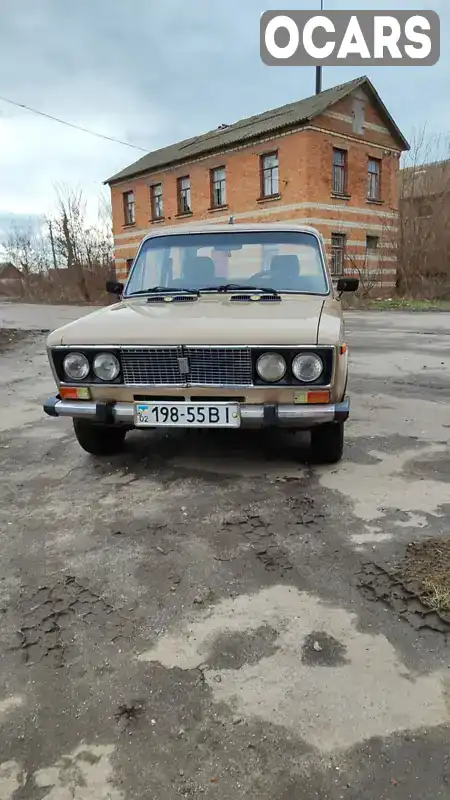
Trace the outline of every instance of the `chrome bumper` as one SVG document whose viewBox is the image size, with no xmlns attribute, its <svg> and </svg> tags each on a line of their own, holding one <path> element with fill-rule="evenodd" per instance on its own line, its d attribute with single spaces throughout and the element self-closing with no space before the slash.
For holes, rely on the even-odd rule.
<svg viewBox="0 0 450 800">
<path fill-rule="evenodd" d="M 269 427 L 308 428 L 330 422 L 337 421 L 343 422 L 348 419 L 350 407 L 349 401 L 346 397 L 343 402 L 338 404 L 316 405 L 305 405 L 283 404 L 278 405 L 264 404 L 241 404 L 240 408 L 241 418 L 241 427 Z M 71 417 L 84 418 L 110 425 L 119 424 L 134 427 L 134 403 L 94 401 L 74 401 L 62 400 L 57 396 L 48 399 L 43 407 L 45 412 L 50 416 L 57 417 Z"/>
</svg>

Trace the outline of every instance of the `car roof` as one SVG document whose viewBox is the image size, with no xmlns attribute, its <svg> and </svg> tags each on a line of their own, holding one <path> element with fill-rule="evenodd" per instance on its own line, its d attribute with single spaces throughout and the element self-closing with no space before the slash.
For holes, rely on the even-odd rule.
<svg viewBox="0 0 450 800">
<path fill-rule="evenodd" d="M 151 232 L 143 238 L 143 242 L 150 239 L 167 235 L 210 233 L 263 232 L 275 231 L 284 232 L 289 232 L 308 233 L 322 239 L 320 232 L 313 227 L 289 223 L 277 222 L 271 223 L 257 223 L 235 224 L 225 223 L 221 224 L 215 223 L 197 223 L 169 226 Z"/>
</svg>

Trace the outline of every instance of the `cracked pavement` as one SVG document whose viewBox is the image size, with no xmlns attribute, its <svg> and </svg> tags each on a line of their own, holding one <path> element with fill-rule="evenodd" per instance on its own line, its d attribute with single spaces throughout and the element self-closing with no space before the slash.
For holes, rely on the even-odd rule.
<svg viewBox="0 0 450 800">
<path fill-rule="evenodd" d="M 450 797 L 450 628 L 419 603 L 412 590 L 391 581 L 391 567 L 404 557 L 408 542 L 449 536 L 450 316 L 444 313 L 354 312 L 347 314 L 352 412 L 347 428 L 345 457 L 339 466 L 312 469 L 304 463 L 306 435 L 214 432 L 132 432 L 124 454 L 104 460 L 88 457 L 73 438 L 70 421 L 46 418 L 41 403 L 55 389 L 45 353 L 45 331 L 90 309 L 7 304 L 0 304 L 0 728 L 0 800 L 176 800 L 181 797 L 262 800 L 437 800 Z"/>
</svg>

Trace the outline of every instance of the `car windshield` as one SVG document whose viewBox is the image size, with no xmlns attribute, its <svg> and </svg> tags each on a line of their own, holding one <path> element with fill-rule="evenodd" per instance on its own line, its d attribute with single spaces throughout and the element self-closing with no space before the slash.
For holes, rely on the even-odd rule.
<svg viewBox="0 0 450 800">
<path fill-rule="evenodd" d="M 206 292 L 235 291 L 240 288 L 265 290 L 270 289 L 280 292 L 324 295 L 328 293 L 328 283 L 318 239 L 312 233 L 291 231 L 241 231 L 237 232 L 216 232 L 164 235 L 152 237 L 144 242 L 132 268 L 124 292 L 124 296 L 144 293 L 157 286 L 159 291 L 202 290 Z"/>
</svg>

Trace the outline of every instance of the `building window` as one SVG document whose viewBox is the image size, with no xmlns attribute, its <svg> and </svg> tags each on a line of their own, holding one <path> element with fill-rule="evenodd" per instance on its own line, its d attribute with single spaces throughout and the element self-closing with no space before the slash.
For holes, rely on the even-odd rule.
<svg viewBox="0 0 450 800">
<path fill-rule="evenodd" d="M 331 272 L 333 276 L 339 276 L 343 274 L 344 270 L 345 247 L 346 243 L 346 234 L 336 233 L 331 235 Z"/>
<path fill-rule="evenodd" d="M 226 204 L 226 172 L 225 168 L 219 168 L 211 171 L 211 205 L 213 208 L 227 205 Z"/>
<path fill-rule="evenodd" d="M 377 251 L 379 244 L 379 236 L 367 235 L 366 238 L 366 249 L 367 251 L 372 253 Z"/>
<path fill-rule="evenodd" d="M 373 201 L 379 201 L 381 198 L 381 160 L 370 158 L 368 164 L 368 182 L 367 199 Z"/>
<path fill-rule="evenodd" d="M 347 195 L 347 151 L 334 148 L 333 151 L 332 187 L 332 193 L 339 195 Z"/>
<path fill-rule="evenodd" d="M 191 196 L 190 179 L 188 175 L 179 179 L 178 180 L 178 213 L 181 215 L 191 213 Z"/>
<path fill-rule="evenodd" d="M 134 262 L 134 259 L 132 258 L 126 260 L 126 272 L 127 276 L 129 275 L 131 268 Z"/>
<path fill-rule="evenodd" d="M 123 194 L 124 218 L 125 225 L 135 225 L 135 210 L 134 195 L 133 191 L 128 191 Z"/>
<path fill-rule="evenodd" d="M 151 219 L 154 220 L 163 219 L 163 199 L 162 184 L 155 184 L 150 187 L 151 215 Z"/>
<path fill-rule="evenodd" d="M 279 191 L 278 168 L 278 153 L 273 153 L 261 156 L 261 196 L 266 198 L 278 195 Z"/>
</svg>

